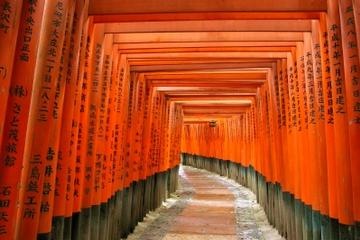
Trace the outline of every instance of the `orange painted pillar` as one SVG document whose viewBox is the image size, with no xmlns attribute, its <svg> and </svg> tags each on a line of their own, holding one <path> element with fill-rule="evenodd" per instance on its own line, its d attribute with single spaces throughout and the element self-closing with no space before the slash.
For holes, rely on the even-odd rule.
<svg viewBox="0 0 360 240">
<path fill-rule="evenodd" d="M 113 159 L 115 171 L 114 187 L 113 192 L 118 191 L 122 189 L 123 181 L 123 174 L 124 156 L 123 152 L 122 139 L 124 135 L 123 127 L 124 123 L 124 118 L 125 100 L 123 96 L 125 96 L 124 92 L 125 80 L 125 76 L 126 60 L 125 55 L 122 55 L 119 53 L 117 47 L 113 50 L 117 52 L 117 60 L 118 62 L 116 72 L 113 77 L 112 82 L 113 86 L 116 90 L 113 97 L 114 108 L 111 122 L 114 121 L 113 138 Z M 116 64 L 114 61 L 114 68 Z"/>
<path fill-rule="evenodd" d="M 288 143 L 290 140 L 288 136 L 288 130 L 289 124 L 291 117 L 289 114 L 291 114 L 289 103 L 288 98 L 289 100 L 288 89 L 288 82 L 287 80 L 288 76 L 286 64 L 286 60 L 281 60 L 281 66 L 280 79 L 279 77 L 280 82 L 279 86 L 280 90 L 280 94 L 282 113 L 282 126 L 281 133 L 283 141 L 283 160 L 284 158 L 283 167 L 283 179 L 284 181 L 282 185 L 283 187 L 283 191 L 287 192 L 291 192 L 291 184 L 289 179 L 292 177 L 289 174 L 289 163 L 288 156 L 289 158 L 289 153 Z"/>
<path fill-rule="evenodd" d="M 117 91 L 116 87 L 112 88 L 112 81 L 113 77 L 112 75 L 114 59 L 112 58 L 119 56 L 114 54 L 113 42 L 112 36 L 109 36 L 108 43 L 105 44 L 106 48 L 105 50 L 104 63 L 104 69 L 102 86 L 102 90 L 100 110 L 100 119 L 99 123 L 100 125 L 98 129 L 100 140 L 101 147 L 103 154 L 103 166 L 101 179 L 101 203 L 105 203 L 109 200 L 112 195 L 113 182 L 114 176 L 111 142 L 112 138 L 112 131 L 115 121 L 112 121 L 111 114 L 113 112 L 115 105 L 111 103 L 115 92 Z"/>
<path fill-rule="evenodd" d="M 62 123 L 65 89 L 67 79 L 68 67 L 70 60 L 69 54 L 70 50 L 69 48 L 72 31 L 75 8 L 75 2 L 69 2 L 69 10 L 65 19 L 66 21 L 66 25 L 64 35 L 64 42 L 61 51 L 61 59 L 59 65 L 59 70 L 58 75 L 55 80 L 56 84 L 56 89 L 54 97 L 51 101 L 52 109 L 51 115 L 53 119 L 53 123 L 50 130 L 50 135 L 48 145 L 48 157 L 46 157 L 43 186 L 43 191 L 41 201 L 38 234 L 47 234 L 51 233 L 52 221 L 54 206 L 54 200 L 56 184 L 56 173 L 58 162 L 58 157 L 60 137 L 60 131 Z"/>
<path fill-rule="evenodd" d="M 319 180 L 318 187 L 319 185 L 319 203 L 320 213 L 326 216 L 330 215 L 329 214 L 328 189 L 328 175 L 327 168 L 328 168 L 326 152 L 327 145 L 326 144 L 326 133 L 325 131 L 326 125 L 325 92 L 324 91 L 325 87 L 323 83 L 323 74 L 322 70 L 323 64 L 322 58 L 323 58 L 321 50 L 322 50 L 321 46 L 320 33 L 321 35 L 319 20 L 312 20 L 312 48 L 313 56 L 314 88 L 314 92 L 316 104 L 316 119 L 317 127 L 316 131 L 317 143 L 316 157 L 318 162 Z"/>
<path fill-rule="evenodd" d="M 317 112 L 316 106 L 314 78 L 313 59 L 312 50 L 311 33 L 304 33 L 304 50 L 305 72 L 305 76 L 307 104 L 308 130 L 308 134 L 307 139 L 308 143 L 308 151 L 309 155 L 307 156 L 308 160 L 309 182 L 309 187 L 310 193 L 309 200 L 313 211 L 320 211 L 318 194 L 319 192 L 318 186 L 319 186 L 318 178 L 319 174 L 318 171 L 319 167 L 317 155 L 316 156 L 317 148 L 317 132 L 316 110 Z"/>
<path fill-rule="evenodd" d="M 90 61 L 90 65 L 88 89 L 88 106 L 87 104 L 88 112 L 86 118 L 87 124 L 85 130 L 87 132 L 87 136 L 83 142 L 84 146 L 81 153 L 84 160 L 84 176 L 83 183 L 82 208 L 86 209 L 91 208 L 98 199 L 99 195 L 97 194 L 100 190 L 99 182 L 95 182 L 98 180 L 96 170 L 96 165 L 98 160 L 98 156 L 96 156 L 97 140 L 96 138 L 99 114 L 99 103 L 101 94 L 101 90 L 100 88 L 102 79 L 103 51 L 104 29 L 103 25 L 95 25 L 94 26 L 91 46 Z"/>
<path fill-rule="evenodd" d="M 134 180 L 137 181 L 141 179 L 141 176 L 144 169 L 143 168 L 141 158 L 142 160 L 141 151 L 141 145 L 143 132 L 144 116 L 145 88 L 145 84 L 144 75 L 137 75 L 136 78 L 137 78 L 136 91 L 134 106 L 134 120 L 132 132 L 133 146 L 131 154 L 131 158 L 133 159 L 132 171 L 134 174 Z"/>
<path fill-rule="evenodd" d="M 119 101 L 122 103 L 118 107 L 119 114 L 118 119 L 120 124 L 119 127 L 121 135 L 119 141 L 119 148 L 120 160 L 119 162 L 120 166 L 119 170 L 120 178 L 120 188 L 121 190 L 127 187 L 125 182 L 126 170 L 126 149 L 127 137 L 128 125 L 127 121 L 128 121 L 129 108 L 130 88 L 130 75 L 129 68 L 128 64 L 126 60 L 126 55 L 124 55 L 124 62 L 122 58 L 121 64 L 121 68 L 122 68 L 120 73 L 121 77 L 121 92 L 119 92 L 120 96 Z"/>
<path fill-rule="evenodd" d="M 270 95 L 272 112 L 272 121 L 271 125 L 273 129 L 272 152 L 273 159 L 274 175 L 274 183 L 280 183 L 281 180 L 280 175 L 281 167 L 280 169 L 280 164 L 282 160 L 281 157 L 281 139 L 280 135 L 281 121 L 281 116 L 280 97 L 279 90 L 278 85 L 279 87 L 278 65 L 278 61 L 272 65 L 272 69 L 273 79 L 268 82 L 270 91 Z"/>
<path fill-rule="evenodd" d="M 143 140 L 142 141 L 143 148 L 142 152 L 143 158 L 143 164 L 145 168 L 145 171 L 143 176 L 141 177 L 144 179 L 152 175 L 151 170 L 151 162 L 150 155 L 152 127 L 151 128 L 152 122 L 152 116 L 153 96 L 154 92 L 152 88 L 147 83 L 145 92 L 146 98 L 145 103 L 144 124 Z M 188 146 L 185 142 L 181 143 L 188 152 L 190 150 L 186 147 Z M 188 141 L 191 141 L 190 137 Z"/>
<path fill-rule="evenodd" d="M 23 239 L 27 238 L 36 239 L 41 209 L 41 202 L 43 191 L 48 190 L 44 185 L 46 162 L 51 161 L 55 157 L 55 153 L 53 149 L 49 147 L 51 130 L 56 122 L 53 113 L 52 99 L 55 99 L 57 78 L 59 73 L 59 68 L 62 48 L 64 40 L 67 13 L 69 9 L 69 2 L 65 0 L 57 0 L 59 1 L 47 2 L 45 9 L 44 21 L 42 26 L 38 57 L 36 63 L 34 89 L 33 93 L 26 139 L 26 146 L 24 156 L 24 167 L 22 175 L 22 187 L 20 195 L 20 203 L 17 227 L 18 227 L 17 238 Z M 58 24 L 52 24 L 55 20 Z"/>
<path fill-rule="evenodd" d="M 0 53 L 0 102 L 0 137 L 3 133 L 3 128 L 5 119 L 6 109 L 8 97 L 11 78 L 13 69 L 14 59 L 16 47 L 17 38 L 19 30 L 20 19 L 23 1 L 21 0 L 1 0 L 0 3 Z M 0 147 L 1 149 L 2 138 L 0 138 Z"/>
<path fill-rule="evenodd" d="M 110 74 L 109 89 L 110 93 L 109 94 L 107 106 L 108 106 L 106 111 L 108 112 L 106 120 L 105 140 L 107 144 L 105 146 L 105 151 L 107 154 L 106 156 L 109 162 L 109 171 L 111 171 L 111 177 L 107 180 L 109 185 L 109 190 L 110 196 L 114 196 L 118 190 L 117 187 L 116 175 L 118 170 L 118 165 L 116 161 L 117 157 L 116 153 L 117 154 L 115 142 L 118 139 L 119 133 L 116 129 L 117 125 L 116 124 L 117 96 L 119 88 L 119 80 L 118 76 L 119 62 L 119 55 L 117 46 L 113 44 L 112 51 L 112 64 L 111 71 L 109 68 Z"/>
<path fill-rule="evenodd" d="M 297 73 L 297 80 L 295 84 L 296 95 L 297 107 L 297 122 L 298 142 L 298 153 L 308 153 L 307 148 L 308 147 L 307 140 L 307 116 L 305 116 L 305 108 L 307 103 L 305 83 L 305 70 L 304 51 L 303 42 L 299 42 L 301 43 L 297 43 L 296 49 Z M 307 175 L 306 171 L 307 167 L 307 155 L 303 154 L 299 154 L 298 166 L 299 172 L 299 177 L 297 185 L 296 183 L 298 201 L 306 202 L 306 193 L 308 188 L 306 175 Z"/>
<path fill-rule="evenodd" d="M 130 185 L 133 181 L 134 174 L 132 170 L 133 159 L 131 159 L 131 154 L 133 146 L 132 139 L 133 141 L 132 135 L 132 131 L 134 128 L 133 124 L 134 124 L 135 119 L 134 118 L 135 101 L 136 89 L 136 80 L 134 75 L 131 75 L 129 81 L 129 99 L 127 107 L 127 126 L 125 142 L 125 151 L 124 172 L 125 170 L 124 187 L 126 188 L 130 186 Z"/>
<path fill-rule="evenodd" d="M 106 111 L 109 92 L 109 80 L 110 76 L 109 72 L 111 61 L 111 57 L 113 42 L 112 35 L 105 35 L 102 44 L 102 50 L 97 50 L 96 57 L 95 74 L 93 75 L 93 79 L 97 79 L 96 84 L 97 89 L 96 104 L 97 109 L 96 114 L 96 122 L 94 126 L 96 128 L 94 138 L 95 145 L 94 146 L 94 164 L 93 162 L 94 184 L 93 189 L 94 193 L 92 203 L 93 206 L 99 206 L 102 202 L 106 202 L 107 199 L 105 186 L 105 182 L 108 177 L 106 176 L 107 172 L 106 171 L 108 166 L 106 157 L 105 146 L 106 117 L 107 113 Z"/>
<path fill-rule="evenodd" d="M 286 136 L 284 133 L 284 129 L 286 129 L 286 110 L 284 102 L 285 101 L 284 97 L 285 97 L 284 93 L 283 78 L 282 62 L 281 60 L 277 60 L 276 66 L 277 74 L 277 81 L 275 81 L 276 86 L 275 84 L 277 94 L 278 116 L 278 130 L 279 138 L 281 142 L 281 146 L 279 150 L 278 166 L 279 170 L 279 182 L 282 187 L 285 181 L 284 173 L 285 175 L 284 163 L 286 155 L 285 153 L 286 149 L 284 145 L 285 143 L 286 145 Z"/>
<path fill-rule="evenodd" d="M 84 69 L 80 72 L 79 81 L 80 79 L 81 90 L 78 94 L 80 102 L 76 106 L 74 110 L 74 116 L 73 118 L 77 124 L 77 128 L 78 129 L 74 128 L 75 140 L 77 139 L 76 144 L 76 154 L 75 169 L 74 188 L 73 199 L 69 199 L 73 201 L 73 209 L 69 210 L 75 213 L 79 213 L 82 208 L 83 197 L 83 193 L 85 170 L 85 162 L 86 144 L 88 123 L 87 121 L 89 98 L 90 81 L 91 63 L 92 48 L 93 34 L 94 29 L 93 25 L 92 18 L 89 18 L 86 25 L 87 27 L 84 42 L 84 55 L 83 68 L 82 65 L 79 67 Z M 79 112 L 75 111 L 79 108 Z M 65 213 L 68 213 L 67 209 Z M 71 167 L 71 160 L 70 165 Z"/>
<path fill-rule="evenodd" d="M 253 104 L 250 108 L 249 115 L 249 119 L 250 137 L 250 165 L 252 165 L 255 169 L 256 167 L 256 137 L 257 129 L 258 129 L 256 116 L 255 111 L 255 107 Z M 222 151 L 221 147 L 219 150 Z"/>
<path fill-rule="evenodd" d="M 349 155 L 351 163 L 352 190 L 353 196 L 354 221 L 360 222 L 360 211 L 358 204 L 360 201 L 360 177 L 357 170 L 360 169 L 360 89 L 360 77 L 359 46 L 358 46 L 360 34 L 359 29 L 356 29 L 355 21 L 356 19 L 354 13 L 354 6 L 351 0 L 340 0 L 341 35 L 342 37 L 345 79 L 344 79 L 346 95 L 349 136 Z"/>
<path fill-rule="evenodd" d="M 73 35 L 70 40 L 69 49 L 69 54 L 68 71 L 67 71 L 64 101 L 64 113 L 62 117 L 61 132 L 59 146 L 58 160 L 56 168 L 56 172 L 54 204 L 55 208 L 53 213 L 54 217 L 69 217 L 69 214 L 66 214 L 66 209 L 72 209 L 68 212 L 72 215 L 74 185 L 75 167 L 75 161 L 77 140 L 78 124 L 78 119 L 77 117 L 80 110 L 80 94 L 82 82 L 83 68 L 83 64 L 85 56 L 85 48 L 81 48 L 86 42 L 87 25 L 85 23 L 86 12 L 88 3 L 84 5 L 82 1 L 77 1 L 76 3 L 73 27 L 72 31 Z"/>
<path fill-rule="evenodd" d="M 353 12 L 355 21 L 356 32 L 357 46 L 359 46 L 360 46 L 360 1 L 356 0 L 352 0 L 353 6 Z M 360 48 L 358 47 L 358 51 L 360 55 Z"/>
<path fill-rule="evenodd" d="M 328 13 L 327 17 L 329 45 L 329 49 L 331 72 L 331 76 L 333 89 L 334 107 L 334 121 L 335 125 L 334 130 L 335 147 L 335 158 L 337 173 L 337 181 L 338 199 L 339 207 L 338 205 L 339 222 L 342 224 L 351 225 L 353 222 L 353 206 L 352 193 L 351 170 L 349 148 L 349 140 L 348 117 L 347 104 L 345 82 L 343 51 L 341 40 L 341 35 L 338 0 L 331 1 L 328 1 Z M 346 236 L 350 233 L 342 233 Z"/>
<path fill-rule="evenodd" d="M 297 197 L 299 195 L 296 191 L 296 186 L 299 181 L 298 171 L 296 171 L 298 164 L 299 160 L 298 147 L 298 133 L 297 129 L 298 121 L 298 106 L 296 89 L 297 75 L 297 68 L 296 59 L 293 53 L 288 53 L 287 61 L 288 77 L 287 82 L 288 88 L 284 91 L 288 92 L 288 101 L 289 106 L 288 108 L 290 112 L 288 112 L 288 155 L 287 159 L 289 168 L 288 169 L 289 177 L 288 181 L 292 182 L 291 183 L 289 191 Z"/>
<path fill-rule="evenodd" d="M 138 114 L 137 119 L 137 130 L 135 133 L 135 148 L 134 153 L 137 163 L 137 176 L 138 180 L 144 180 L 145 165 L 143 163 L 142 147 L 144 128 L 145 128 L 144 124 L 145 124 L 144 120 L 145 112 L 146 91 L 146 82 L 144 78 L 140 78 L 138 84 L 138 92 L 137 103 L 136 105 Z"/>
<path fill-rule="evenodd" d="M 320 33 L 319 31 L 320 39 L 320 46 L 321 50 L 322 62 L 322 81 L 324 89 L 324 97 L 325 119 L 326 153 L 328 182 L 327 187 L 329 206 L 329 216 L 334 219 L 338 219 L 338 201 L 337 194 L 338 196 L 337 183 L 337 171 L 335 159 L 335 148 L 334 115 L 334 111 L 333 84 L 331 80 L 331 70 L 329 50 L 329 44 L 326 15 L 322 14 L 320 18 Z"/>
<path fill-rule="evenodd" d="M 267 97 L 267 106 L 269 118 L 268 122 L 269 134 L 269 147 L 270 155 L 271 167 L 270 171 L 272 176 L 271 180 L 274 184 L 278 183 L 278 174 L 277 161 L 279 161 L 279 143 L 278 122 L 281 118 L 279 115 L 279 111 L 277 103 L 278 97 L 278 91 L 275 91 L 276 87 L 274 86 L 278 84 L 278 78 L 277 73 L 276 64 L 273 64 L 273 68 L 269 73 L 269 77 L 267 82 L 267 86 L 269 90 Z"/>
<path fill-rule="evenodd" d="M 309 154 L 309 146 L 307 143 L 309 134 L 308 129 L 309 123 L 308 98 L 306 86 L 306 74 L 305 70 L 306 66 L 304 44 L 302 43 L 297 44 L 298 58 L 298 72 L 299 90 L 299 94 L 301 118 L 301 129 L 297 130 L 301 130 L 302 146 L 302 151 Z M 310 179 L 311 177 L 309 168 L 310 168 L 311 163 L 309 164 L 308 154 L 301 158 L 301 164 L 303 180 L 303 184 L 301 186 L 301 198 L 303 202 L 307 205 L 311 205 L 311 191 L 308 186 L 311 184 Z"/>
<path fill-rule="evenodd" d="M 0 220 L 0 239 L 10 239 L 14 238 L 15 228 L 15 224 L 17 216 L 17 204 L 19 193 L 17 188 L 20 183 L 21 170 L 23 166 L 23 157 L 25 145 L 25 139 L 28 123 L 28 118 L 32 88 L 34 77 L 35 66 L 43 14 L 44 1 L 37 1 L 37 3 L 26 1 L 22 7 L 22 11 L 16 48 L 13 65 L 14 72 L 11 75 L 10 94 L 7 104 L 4 131 L 0 135 L 2 139 L 2 143 L 0 155 L 3 159 L 1 160 L 0 167 L 1 178 L 0 179 L 0 200 L 4 207 L 0 209 L 2 217 L 4 215 L 6 220 Z M 34 19 L 32 23 L 27 22 L 28 18 Z M 31 28 L 31 32 L 26 30 Z"/>
</svg>

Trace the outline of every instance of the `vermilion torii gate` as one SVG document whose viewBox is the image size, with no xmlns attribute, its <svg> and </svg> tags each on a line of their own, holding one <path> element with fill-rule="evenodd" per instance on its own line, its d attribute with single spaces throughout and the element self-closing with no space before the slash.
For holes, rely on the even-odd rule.
<svg viewBox="0 0 360 240">
<path fill-rule="evenodd" d="M 360 234 L 360 180 L 358 172 L 360 168 L 360 84 L 359 80 L 360 4 L 359 0 L 280 0 L 275 3 L 269 0 L 238 1 L 234 0 L 161 1 L 155 0 L 0 0 L 0 239 L 114 239 L 127 236 L 148 211 L 155 209 L 176 188 L 178 167 L 182 156 L 184 163 L 224 173 L 252 189 L 267 212 L 270 221 L 286 239 L 358 239 Z"/>
</svg>

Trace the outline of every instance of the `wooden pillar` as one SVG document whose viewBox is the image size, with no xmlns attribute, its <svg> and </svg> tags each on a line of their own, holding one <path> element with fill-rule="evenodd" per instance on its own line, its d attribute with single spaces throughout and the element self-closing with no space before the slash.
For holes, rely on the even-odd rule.
<svg viewBox="0 0 360 240">
<path fill-rule="evenodd" d="M 20 195 L 20 206 L 18 216 L 18 227 L 17 238 L 36 238 L 38 229 L 41 210 L 41 202 L 43 191 L 47 191 L 44 185 L 46 162 L 51 161 L 55 157 L 55 153 L 53 149 L 49 148 L 50 136 L 50 132 L 56 123 L 56 120 L 53 114 L 54 109 L 50 102 L 55 98 L 57 78 L 59 73 L 60 60 L 66 26 L 66 19 L 69 8 L 69 1 L 58 0 L 60 1 L 46 2 L 45 9 L 44 22 L 41 29 L 41 36 L 39 46 L 39 52 L 36 63 L 34 89 L 33 93 L 26 139 L 26 146 L 24 156 L 24 168 L 22 174 L 22 187 Z"/>
<path fill-rule="evenodd" d="M 0 60 L 0 102 L 2 103 L 0 106 L 0 137 L 4 133 L 3 128 L 4 127 L 6 110 L 9 90 L 12 75 L 16 46 L 17 38 L 19 30 L 20 19 L 23 1 L 21 0 L 10 1 L 8 0 L 2 0 L 0 3 L 0 14 L 1 18 L 0 23 L 0 53 L 1 51 Z M 1 149 L 2 136 L 0 139 L 0 147 Z"/>
<path fill-rule="evenodd" d="M 338 207 L 338 211 L 340 226 L 339 225 L 340 238 L 350 238 L 351 234 L 351 229 L 347 226 L 353 224 L 353 204 L 352 193 L 351 170 L 349 147 L 349 139 L 348 116 L 349 113 L 347 109 L 348 102 L 346 96 L 344 65 L 342 40 L 339 12 L 339 1 L 335 0 L 336 1 L 328 1 L 328 12 L 327 17 L 329 45 L 329 49 L 331 73 L 331 77 L 333 89 L 334 108 L 335 154 L 335 160 L 337 172 Z"/>
<path fill-rule="evenodd" d="M 2 142 L 0 155 L 2 159 L 0 165 L 0 172 L 2 177 L 0 179 L 0 187 L 1 191 L 0 200 L 4 208 L 1 209 L 1 215 L 6 217 L 6 221 L 0 220 L 0 239 L 10 239 L 15 237 L 15 233 L 17 213 L 18 209 L 17 204 L 19 193 L 18 186 L 21 180 L 21 172 L 23 165 L 23 156 L 26 142 L 25 140 L 28 124 L 28 119 L 31 97 L 31 91 L 34 78 L 35 67 L 43 15 L 44 1 L 38 1 L 36 5 L 30 1 L 25 1 L 22 7 L 21 19 L 19 27 L 18 40 L 16 44 L 16 51 L 14 57 L 13 67 L 14 71 L 11 75 L 10 93 L 7 104 L 6 111 L 6 116 L 4 124 L 4 129 L 1 133 Z M 27 21 L 28 18 L 34 19 L 32 23 Z M 17 71 L 17 69 L 22 69 L 22 71 Z"/>
<path fill-rule="evenodd" d="M 70 39 L 68 54 L 69 58 L 66 74 L 65 91 L 63 112 L 60 135 L 59 149 L 56 170 L 54 205 L 55 206 L 53 214 L 54 215 L 53 222 L 52 237 L 70 239 L 66 234 L 67 232 L 71 237 L 71 229 L 69 229 L 69 217 L 72 216 L 74 186 L 76 149 L 78 126 L 78 117 L 80 109 L 80 93 L 82 84 L 83 66 L 85 55 L 85 48 L 80 48 L 86 44 L 87 25 L 85 23 L 87 16 L 86 12 L 88 3 L 84 3 L 81 1 L 76 1 L 73 27 L 71 31 L 72 35 Z"/>
<path fill-rule="evenodd" d="M 349 137 L 349 154 L 351 165 L 352 188 L 353 202 L 353 213 L 354 219 L 358 224 L 360 221 L 360 210 L 357 205 L 360 200 L 360 179 L 356 170 L 360 168 L 360 144 L 358 140 L 360 136 L 360 77 L 359 46 L 358 46 L 360 34 L 359 29 L 356 28 L 356 20 L 359 17 L 354 15 L 359 11 L 354 11 L 359 5 L 359 3 L 354 3 L 349 0 L 340 0 L 340 13 L 341 31 L 343 51 L 345 79 L 344 80 L 346 95 L 348 119 Z M 360 234 L 357 232 L 357 238 Z"/>
<path fill-rule="evenodd" d="M 321 215 L 320 219 L 321 223 L 321 239 L 330 239 L 330 233 L 329 210 L 328 187 L 328 172 L 327 170 L 328 166 L 326 150 L 327 147 L 326 142 L 326 123 L 325 92 L 326 85 L 324 85 L 323 81 L 324 75 L 323 70 L 323 59 L 321 41 L 321 32 L 319 20 L 312 20 L 312 40 L 313 44 L 312 48 L 313 56 L 314 81 L 314 86 L 316 106 L 316 117 L 317 127 L 316 131 L 317 145 L 316 157 L 318 160 L 319 178 L 319 206 Z"/>
</svg>

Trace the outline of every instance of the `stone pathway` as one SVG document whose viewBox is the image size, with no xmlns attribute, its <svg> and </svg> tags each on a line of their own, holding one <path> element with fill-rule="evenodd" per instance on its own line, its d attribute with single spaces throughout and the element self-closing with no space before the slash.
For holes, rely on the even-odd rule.
<svg viewBox="0 0 360 240">
<path fill-rule="evenodd" d="M 256 197 L 252 192 L 233 181 L 205 171 L 188 167 L 180 167 L 179 190 L 157 210 L 148 214 L 144 221 L 137 226 L 133 234 L 127 238 L 131 240 L 141 239 L 146 240 L 205 240 L 268 239 L 273 240 L 282 239 L 275 229 L 270 226 L 263 210 L 260 205 L 256 203 Z"/>
</svg>

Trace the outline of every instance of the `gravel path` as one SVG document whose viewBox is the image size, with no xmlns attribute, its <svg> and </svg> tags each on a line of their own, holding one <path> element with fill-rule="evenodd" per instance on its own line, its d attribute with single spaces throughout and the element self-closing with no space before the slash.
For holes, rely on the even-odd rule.
<svg viewBox="0 0 360 240">
<path fill-rule="evenodd" d="M 158 209 L 148 214 L 142 223 L 137 226 L 133 234 L 127 238 L 133 240 L 141 239 L 142 240 L 204 240 L 257 239 L 268 239 L 272 240 L 283 239 L 274 228 L 269 225 L 264 211 L 260 205 L 256 203 L 256 197 L 250 190 L 242 186 L 231 180 L 206 171 L 184 166 L 180 168 L 179 181 L 179 190 Z"/>
</svg>

